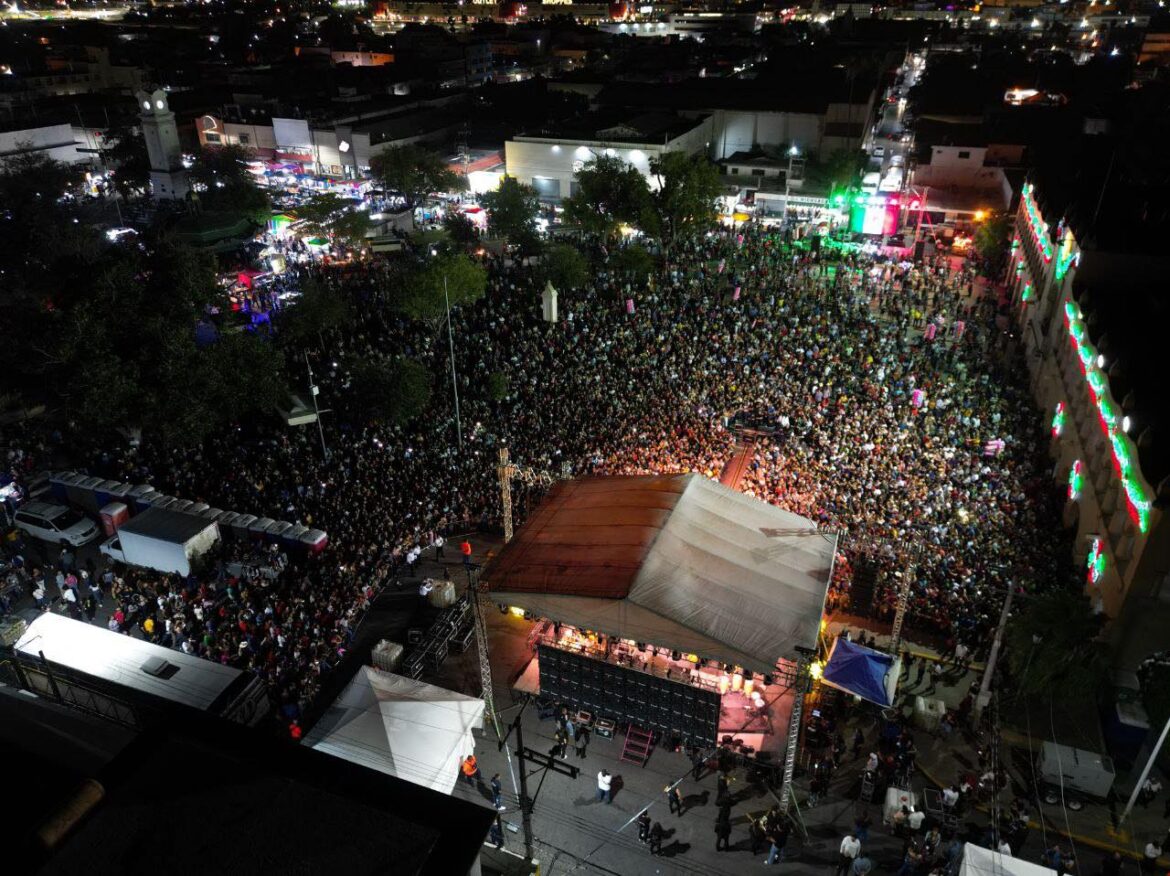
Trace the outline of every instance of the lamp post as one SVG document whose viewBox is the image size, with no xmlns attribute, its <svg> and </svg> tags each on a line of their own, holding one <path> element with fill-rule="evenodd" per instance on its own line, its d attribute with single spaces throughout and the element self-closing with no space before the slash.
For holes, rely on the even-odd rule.
<svg viewBox="0 0 1170 876">
<path fill-rule="evenodd" d="M 787 227 L 788 215 L 787 217 L 790 193 L 790 185 L 794 159 L 800 155 L 799 150 L 795 143 L 792 143 L 787 151 L 788 157 L 788 164 L 786 172 L 783 223 L 784 227 Z"/>
<path fill-rule="evenodd" d="M 453 340 L 453 333 L 446 275 L 443 283 L 449 343 L 450 362 L 451 366 L 455 413 L 457 432 L 457 441 L 459 450 L 462 451 L 463 447 L 459 400 Z"/>
</svg>

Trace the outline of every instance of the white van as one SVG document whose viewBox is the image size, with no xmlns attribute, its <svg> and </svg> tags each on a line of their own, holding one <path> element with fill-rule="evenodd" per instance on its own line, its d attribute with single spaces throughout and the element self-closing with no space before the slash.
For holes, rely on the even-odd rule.
<svg viewBox="0 0 1170 876">
<path fill-rule="evenodd" d="M 17 528 L 38 539 L 61 545 L 80 546 L 96 538 L 99 533 L 97 524 L 76 511 L 65 506 L 42 502 L 31 502 L 19 509 L 15 515 L 15 524 Z"/>
</svg>

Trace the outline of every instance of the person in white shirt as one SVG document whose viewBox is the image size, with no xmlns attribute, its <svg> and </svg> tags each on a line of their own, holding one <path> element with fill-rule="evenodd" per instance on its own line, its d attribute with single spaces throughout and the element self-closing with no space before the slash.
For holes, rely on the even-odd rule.
<svg viewBox="0 0 1170 876">
<path fill-rule="evenodd" d="M 598 793 L 597 800 L 603 800 L 607 804 L 612 803 L 612 798 L 611 787 L 612 777 L 607 769 L 602 769 L 597 776 Z"/>
<path fill-rule="evenodd" d="M 1000 839 L 998 843 L 997 852 L 1008 857 L 1012 857 L 1012 852 L 1010 844 L 1006 840 Z"/>
<path fill-rule="evenodd" d="M 851 830 L 843 839 L 840 846 L 838 864 L 835 876 L 845 876 L 851 871 L 853 864 L 860 852 L 860 842 Z"/>
<path fill-rule="evenodd" d="M 960 796 L 956 787 L 952 786 L 943 790 L 942 795 L 942 801 L 944 808 L 951 809 L 957 804 Z"/>
<path fill-rule="evenodd" d="M 923 823 L 925 818 L 925 813 L 921 811 L 917 810 L 911 812 L 907 818 L 907 822 L 911 830 L 915 832 L 921 829 Z"/>
</svg>

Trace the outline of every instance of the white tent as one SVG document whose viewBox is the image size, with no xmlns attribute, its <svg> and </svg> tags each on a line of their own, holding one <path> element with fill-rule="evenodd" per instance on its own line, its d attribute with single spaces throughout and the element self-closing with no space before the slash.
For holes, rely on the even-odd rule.
<svg viewBox="0 0 1170 876">
<path fill-rule="evenodd" d="M 987 849 L 970 843 L 965 843 L 959 876 L 1053 876 L 1054 870 L 1031 862 Z"/>
<path fill-rule="evenodd" d="M 305 743 L 313 748 L 360 765 L 445 793 L 451 792 L 459 775 L 460 761 L 475 749 L 471 729 L 483 726 L 484 701 L 371 667 L 362 667 L 307 737 Z"/>
<path fill-rule="evenodd" d="M 815 645 L 835 554 L 837 535 L 818 531 L 813 522 L 698 475 L 588 478 L 558 482 L 534 516 L 483 572 L 494 599 L 564 623 L 769 672 L 780 657 L 792 657 L 794 647 Z"/>
</svg>

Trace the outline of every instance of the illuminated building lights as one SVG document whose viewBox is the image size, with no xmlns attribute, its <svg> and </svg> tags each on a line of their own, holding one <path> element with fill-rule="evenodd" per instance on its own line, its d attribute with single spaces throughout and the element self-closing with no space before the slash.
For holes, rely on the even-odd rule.
<svg viewBox="0 0 1170 876">
<path fill-rule="evenodd" d="M 1083 470 L 1082 463 L 1079 459 L 1074 461 L 1069 471 L 1068 484 L 1068 499 L 1071 501 L 1077 501 L 1080 497 L 1083 485 Z"/>
<path fill-rule="evenodd" d="M 1066 420 L 1066 408 L 1063 401 L 1057 403 L 1051 426 L 1053 438 L 1058 438 L 1062 435 Z"/>
<path fill-rule="evenodd" d="M 1091 542 L 1086 564 L 1088 584 L 1097 584 L 1105 572 L 1106 566 L 1106 560 L 1103 541 L 1100 537 L 1093 536 Z"/>
<path fill-rule="evenodd" d="M 1075 249 L 1076 242 L 1071 232 L 1066 230 L 1061 247 L 1061 251 L 1058 255 L 1055 270 L 1055 278 L 1057 282 L 1062 281 L 1071 266 L 1075 265 L 1079 266 L 1080 258 L 1080 252 Z"/>
<path fill-rule="evenodd" d="M 1148 531 L 1152 502 L 1141 480 L 1136 462 L 1136 446 L 1123 430 L 1121 413 L 1109 395 L 1107 381 L 1097 362 L 1097 353 L 1088 339 L 1087 327 L 1076 303 L 1067 302 L 1065 306 L 1065 323 L 1093 402 L 1098 412 L 1100 424 L 1111 446 L 1114 466 L 1123 486 L 1130 516 L 1143 534 Z"/>
<path fill-rule="evenodd" d="M 1049 235 L 1048 225 L 1044 222 L 1042 217 L 1033 197 L 1034 186 L 1030 183 L 1024 185 L 1023 194 L 1023 201 L 1029 221 L 1029 226 L 1036 241 L 1041 249 L 1045 263 L 1051 262 L 1053 257 L 1053 250 Z"/>
<path fill-rule="evenodd" d="M 1034 296 L 1034 288 L 1032 283 L 1026 283 L 1023 289 L 1021 299 L 1025 303 L 1033 300 Z"/>
<path fill-rule="evenodd" d="M 1023 273 L 1025 265 L 1024 261 L 1022 258 L 1017 261 L 1016 267 L 1016 271 L 1017 275 L 1021 275 Z"/>
</svg>

